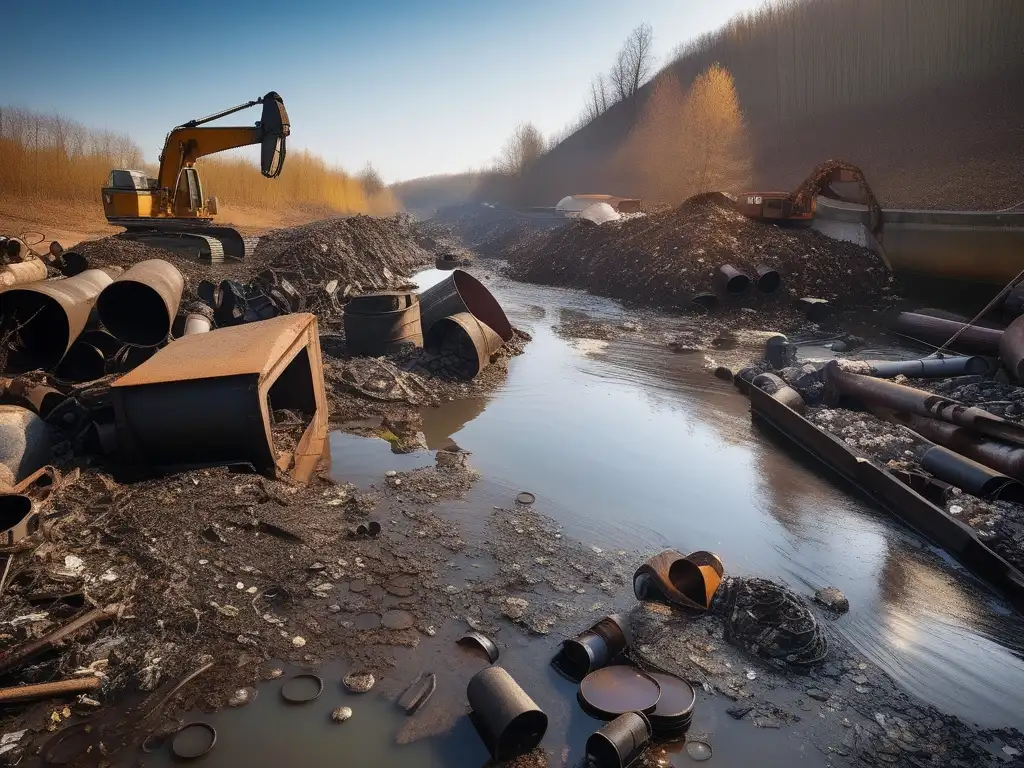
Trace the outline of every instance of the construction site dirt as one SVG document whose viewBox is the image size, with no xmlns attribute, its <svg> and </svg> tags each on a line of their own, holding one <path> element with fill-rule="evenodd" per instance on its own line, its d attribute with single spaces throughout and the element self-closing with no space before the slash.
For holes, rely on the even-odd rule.
<svg viewBox="0 0 1024 768">
<path fill-rule="evenodd" d="M 780 331 L 814 351 L 842 336 L 852 348 L 875 321 L 814 323 L 788 301 L 714 314 L 667 315 L 572 290 L 527 284 L 500 275 L 500 264 L 477 263 L 471 270 L 498 298 L 517 332 L 493 363 L 471 382 L 433 376 L 421 353 L 347 358 L 340 312 L 326 302 L 317 309 L 331 422 L 330 455 L 308 486 L 217 467 L 127 483 L 113 478 L 100 458 L 69 459 L 50 494 L 39 547 L 15 555 L 0 608 L 6 648 L 45 634 L 88 607 L 105 608 L 112 618 L 21 669 L 25 683 L 62 679 L 85 669 L 101 673 L 102 691 L 58 707 L 50 700 L 8 711 L 2 733 L 30 729 L 2 758 L 32 764 L 46 755 L 58 733 L 83 721 L 91 724 L 73 755 L 78 764 L 173 764 L 163 740 L 185 721 L 206 720 L 219 732 L 212 764 L 286 764 L 300 746 L 305 765 L 335 764 L 340 748 L 358 765 L 480 766 L 489 755 L 466 716 L 465 684 L 488 660 L 454 642 L 471 628 L 495 639 L 503 665 L 548 714 L 551 724 L 540 748 L 510 765 L 574 765 L 599 722 L 578 709 L 574 687 L 547 666 L 559 644 L 613 610 L 627 613 L 641 658 L 680 675 L 699 689 L 690 737 L 712 745 L 716 765 L 815 765 L 1005 765 L 1024 744 L 1018 716 L 1024 669 L 1016 646 L 1022 623 L 968 574 L 750 423 L 747 399 L 710 373 L 722 365 L 737 371 L 763 354 L 765 336 Z M 667 546 L 718 551 L 729 573 L 788 583 L 809 604 L 816 589 L 836 585 L 848 596 L 852 610 L 841 616 L 813 607 L 831 642 L 826 662 L 801 673 L 726 643 L 721 621 L 636 602 L 630 577 L 645 557 Z M 248 279 L 267 267 L 305 274 L 309 293 L 333 278 L 364 290 L 429 286 L 447 273 L 418 269 L 454 243 L 403 220 L 354 219 L 323 223 L 266 237 L 251 266 L 180 264 L 188 282 L 184 304 L 200 280 Z M 307 670 L 322 676 L 325 692 L 311 704 L 288 707 L 279 698 L 280 679 Z M 438 691 L 410 717 L 394 703 L 423 671 L 435 672 Z M 149 258 L 137 244 L 102 241 L 81 250 L 98 264 Z M 682 741 L 649 750 L 646 765 L 689 764 Z M 372 673 L 377 683 L 367 694 L 347 693 L 340 680 L 353 671 Z M 342 263 L 295 268 L 300 251 L 342 254 Z M 331 710 L 348 706 L 352 722 L 332 724 Z M 881 278 L 863 295 L 876 300 L 887 288 Z"/>
</svg>

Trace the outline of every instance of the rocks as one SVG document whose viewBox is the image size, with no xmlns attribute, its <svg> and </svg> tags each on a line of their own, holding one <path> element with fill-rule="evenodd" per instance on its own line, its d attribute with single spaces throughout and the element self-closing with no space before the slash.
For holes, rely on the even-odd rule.
<svg viewBox="0 0 1024 768">
<path fill-rule="evenodd" d="M 306 641 L 303 637 L 299 636 L 292 637 L 292 645 L 298 648 L 304 647 L 306 645 Z"/>
<path fill-rule="evenodd" d="M 749 706 L 738 706 L 734 707 L 731 707 L 726 710 L 726 713 L 736 720 L 739 720 L 743 718 L 753 710 L 753 707 Z"/>
<path fill-rule="evenodd" d="M 346 721 L 352 717 L 353 711 L 350 707 L 338 707 L 333 710 L 331 714 L 332 720 L 336 723 L 341 723 Z"/>
<path fill-rule="evenodd" d="M 365 671 L 359 671 L 350 673 L 343 678 L 343 684 L 350 692 L 357 693 L 365 693 L 372 689 L 376 681 L 372 673 Z"/>
<path fill-rule="evenodd" d="M 725 381 L 732 381 L 734 377 L 732 370 L 724 366 L 718 366 L 714 372 L 715 377 Z"/>
<path fill-rule="evenodd" d="M 518 621 L 522 619 L 529 605 L 528 601 L 521 598 L 507 597 L 502 602 L 501 609 L 502 615 L 514 621 Z"/>
<path fill-rule="evenodd" d="M 819 689 L 811 688 L 805 691 L 806 695 L 815 700 L 823 702 L 827 701 L 830 697 L 829 694 Z"/>
<path fill-rule="evenodd" d="M 833 611 L 840 613 L 844 613 L 849 610 L 850 606 L 849 601 L 841 591 L 835 587 L 826 587 L 817 590 L 815 594 L 815 601 Z"/>
</svg>

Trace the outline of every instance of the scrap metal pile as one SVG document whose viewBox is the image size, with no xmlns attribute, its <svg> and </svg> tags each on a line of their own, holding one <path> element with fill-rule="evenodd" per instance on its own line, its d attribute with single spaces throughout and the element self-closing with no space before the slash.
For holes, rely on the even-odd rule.
<svg viewBox="0 0 1024 768">
<path fill-rule="evenodd" d="M 891 276 L 881 258 L 869 250 L 850 243 L 835 241 L 811 229 L 786 228 L 762 224 L 738 213 L 731 200 L 717 193 L 698 195 L 672 210 L 600 225 L 578 220 L 553 232 L 519 242 L 502 254 L 510 263 L 510 276 L 530 282 L 578 288 L 637 304 L 686 311 L 694 309 L 695 297 L 711 295 L 717 299 L 713 304 L 759 306 L 785 295 L 791 298 L 811 297 L 849 305 L 872 303 L 894 290 Z M 756 278 L 765 270 L 774 271 L 780 280 L 755 286 Z M 722 265 L 729 266 L 729 275 L 721 274 Z"/>
</svg>

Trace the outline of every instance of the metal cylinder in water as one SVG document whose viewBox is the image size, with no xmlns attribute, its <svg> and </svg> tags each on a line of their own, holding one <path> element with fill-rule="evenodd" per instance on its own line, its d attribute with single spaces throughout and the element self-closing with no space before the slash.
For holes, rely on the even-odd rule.
<svg viewBox="0 0 1024 768">
<path fill-rule="evenodd" d="M 455 269 L 450 276 L 436 285 L 420 293 L 421 317 L 424 337 L 435 322 L 443 318 L 456 315 L 463 312 L 468 312 L 492 329 L 505 342 L 511 340 L 513 334 L 512 327 L 500 305 L 488 289 L 478 280 L 463 270 Z"/>
<path fill-rule="evenodd" d="M 45 280 L 47 276 L 47 267 L 43 261 L 33 256 L 24 261 L 5 265 L 0 269 L 0 288 L 6 288 L 14 285 L 30 283 Z"/>
<path fill-rule="evenodd" d="M 750 278 L 729 264 L 723 264 L 719 268 L 715 276 L 716 284 L 721 291 L 734 296 L 742 295 L 747 291 L 750 285 Z"/>
<path fill-rule="evenodd" d="M 632 638 L 625 619 L 621 614 L 611 614 L 574 638 L 564 641 L 554 666 L 571 679 L 578 681 L 591 672 L 604 666 L 632 644 Z"/>
<path fill-rule="evenodd" d="M 8 370 L 21 371 L 36 369 L 52 370 L 60 361 L 85 327 L 98 296 L 113 280 L 104 270 L 91 269 L 73 277 L 60 280 L 53 280 L 17 286 L 0 292 L 0 315 L 5 325 L 18 325 L 18 346 L 9 359 Z"/>
<path fill-rule="evenodd" d="M 186 316 L 183 335 L 210 332 L 212 323 L 211 319 L 205 315 L 200 313 L 190 313 Z"/>
<path fill-rule="evenodd" d="M 470 313 L 462 312 L 455 315 L 443 318 L 432 324 L 424 339 L 424 346 L 429 350 L 459 362 L 449 365 L 450 370 L 460 377 L 468 379 L 473 378 L 488 366 L 494 356 L 503 345 L 503 341 L 495 331 Z"/>
<path fill-rule="evenodd" d="M 348 353 L 353 356 L 379 356 L 408 347 L 423 347 L 419 297 L 415 294 L 402 292 L 382 292 L 355 297 L 345 306 L 343 318 Z"/>
<path fill-rule="evenodd" d="M 179 270 L 171 263 L 161 259 L 152 259 L 137 263 L 121 275 L 102 291 L 96 303 L 100 320 L 105 328 L 118 339 L 126 343 L 141 346 L 155 346 L 167 339 L 177 312 L 184 284 L 184 280 Z"/>
<path fill-rule="evenodd" d="M 591 735 L 586 742 L 586 753 L 589 764 L 595 768 L 627 768 L 634 763 L 650 742 L 652 734 L 651 722 L 642 712 L 628 712 L 619 716 Z"/>
<path fill-rule="evenodd" d="M 533 750 L 541 741 L 547 729 L 548 717 L 502 667 L 490 666 L 475 674 L 467 686 L 467 697 L 472 710 L 474 723 L 483 741 L 496 761 L 504 761 Z"/>
<path fill-rule="evenodd" d="M 777 270 L 762 264 L 758 264 L 755 268 L 756 287 L 759 292 L 765 294 L 771 294 L 776 292 L 781 285 L 781 278 L 780 274 Z"/>
</svg>

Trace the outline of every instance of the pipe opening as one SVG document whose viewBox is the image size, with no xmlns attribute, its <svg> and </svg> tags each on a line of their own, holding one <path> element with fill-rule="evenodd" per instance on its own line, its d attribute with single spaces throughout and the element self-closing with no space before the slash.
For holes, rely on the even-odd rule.
<svg viewBox="0 0 1024 768">
<path fill-rule="evenodd" d="M 777 291 L 781 284 L 781 278 L 778 272 L 774 270 L 768 270 L 759 274 L 756 285 L 759 292 L 765 294 L 770 294 Z"/>
<path fill-rule="evenodd" d="M 4 319 L 5 346 L 9 354 L 7 370 L 17 373 L 35 369 L 51 369 L 59 363 L 68 347 L 70 332 L 69 318 L 60 303 L 51 297 L 34 291 L 11 289 L 0 295 L 0 314 Z"/>
<path fill-rule="evenodd" d="M 156 346 L 166 339 L 171 329 L 172 319 L 160 293 L 144 283 L 128 280 L 112 282 L 101 294 L 97 303 L 98 312 L 102 323 L 115 337 L 128 344 L 146 347 Z"/>
<path fill-rule="evenodd" d="M 5 495 L 0 495 L 0 530 L 6 530 L 12 528 L 24 519 L 32 510 L 32 503 L 29 497 L 21 494 L 9 494 Z"/>
</svg>

